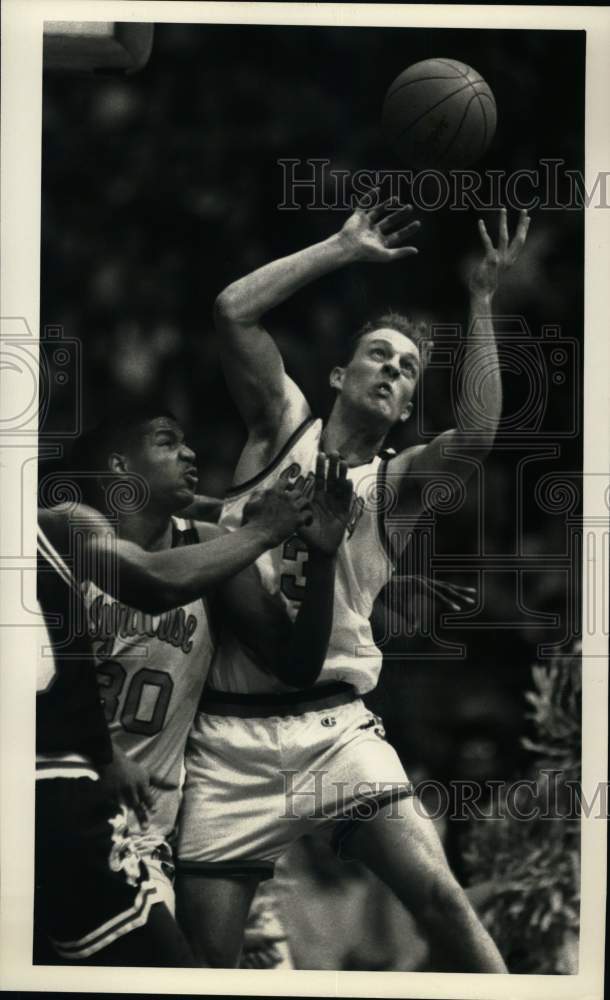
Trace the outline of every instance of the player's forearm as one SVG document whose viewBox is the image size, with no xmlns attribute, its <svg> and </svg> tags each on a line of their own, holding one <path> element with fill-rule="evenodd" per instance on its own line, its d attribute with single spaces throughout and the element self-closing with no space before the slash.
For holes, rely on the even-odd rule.
<svg viewBox="0 0 610 1000">
<path fill-rule="evenodd" d="M 269 263 L 231 284 L 218 296 L 215 307 L 217 319 L 231 323 L 248 325 L 254 323 L 267 312 L 287 299 L 304 286 L 320 277 L 352 262 L 355 258 L 354 251 L 338 233 L 327 239 L 297 252 Z"/>
<path fill-rule="evenodd" d="M 162 612 L 197 599 L 218 584 L 242 570 L 256 559 L 273 544 L 267 533 L 260 528 L 248 525 L 223 536 L 200 544 L 156 552 L 147 552 L 130 543 L 119 540 L 117 544 L 118 570 L 113 580 L 104 579 L 100 584 L 113 596 L 131 606 L 152 614 Z"/>
<path fill-rule="evenodd" d="M 459 398 L 462 415 L 461 425 L 465 436 L 475 433 L 478 441 L 491 447 L 501 415 L 502 405 L 502 386 L 499 359 L 493 321 L 493 295 L 471 294 L 469 332 L 460 380 Z"/>
<path fill-rule="evenodd" d="M 184 518 L 209 522 L 214 523 L 218 522 L 223 505 L 223 501 L 219 498 L 198 494 L 189 506 L 180 512 L 180 516 Z"/>
<path fill-rule="evenodd" d="M 151 614 L 161 613 L 201 597 L 211 588 L 242 570 L 279 541 L 268 528 L 253 523 L 198 544 L 150 553 L 132 542 L 118 538 L 105 517 L 91 508 L 80 505 L 75 511 L 59 508 L 39 511 L 39 522 L 59 551 L 75 551 L 73 570 L 76 580 L 80 583 L 91 580 L 104 592 L 130 606 Z M 75 546 L 72 533 L 76 526 L 81 534 L 86 527 L 87 542 L 82 551 Z"/>
<path fill-rule="evenodd" d="M 313 685 L 318 678 L 326 658 L 333 622 L 333 613 L 336 558 L 312 551 L 307 562 L 307 584 L 304 598 L 292 627 L 288 641 L 283 647 L 276 662 L 274 672 L 284 682 L 292 686 L 303 688 Z"/>
</svg>

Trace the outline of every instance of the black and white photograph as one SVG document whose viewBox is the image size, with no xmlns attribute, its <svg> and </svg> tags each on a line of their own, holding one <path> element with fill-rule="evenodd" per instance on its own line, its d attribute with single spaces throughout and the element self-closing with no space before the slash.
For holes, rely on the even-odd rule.
<svg viewBox="0 0 610 1000">
<path fill-rule="evenodd" d="M 0 343 L 3 536 L 0 541 L 3 821 L 2 988 L 411 997 L 602 997 L 606 897 L 608 569 L 608 309 L 610 130 L 601 93 L 609 81 L 610 16 L 605 8 L 334 4 L 101 3 L 9 0 L 3 19 L 3 299 Z"/>
</svg>

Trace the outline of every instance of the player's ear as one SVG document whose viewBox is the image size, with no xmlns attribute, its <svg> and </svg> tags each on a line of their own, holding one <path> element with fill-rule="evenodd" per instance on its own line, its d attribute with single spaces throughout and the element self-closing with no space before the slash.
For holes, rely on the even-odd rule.
<svg viewBox="0 0 610 1000">
<path fill-rule="evenodd" d="M 399 420 L 404 423 L 410 416 L 412 412 L 413 408 L 413 403 L 409 402 L 400 415 Z"/>
<path fill-rule="evenodd" d="M 336 365 L 331 371 L 329 380 L 331 388 L 338 390 L 342 388 L 345 371 L 345 369 Z"/>
<path fill-rule="evenodd" d="M 124 455 L 113 451 L 108 458 L 108 467 L 110 471 L 116 474 L 126 473 L 128 470 L 126 458 Z"/>
</svg>

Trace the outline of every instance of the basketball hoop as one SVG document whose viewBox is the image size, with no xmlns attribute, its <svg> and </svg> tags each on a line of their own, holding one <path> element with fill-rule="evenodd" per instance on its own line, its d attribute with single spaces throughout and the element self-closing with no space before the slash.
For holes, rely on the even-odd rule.
<svg viewBox="0 0 610 1000">
<path fill-rule="evenodd" d="M 56 21 L 44 23 L 43 64 L 45 70 L 56 70 L 116 74 L 130 74 L 142 69 L 146 64 L 152 51 L 154 28 L 153 23 Z"/>
</svg>

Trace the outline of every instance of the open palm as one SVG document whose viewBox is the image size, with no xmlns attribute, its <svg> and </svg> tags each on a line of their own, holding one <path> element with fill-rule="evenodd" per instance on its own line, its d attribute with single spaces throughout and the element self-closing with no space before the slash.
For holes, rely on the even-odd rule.
<svg viewBox="0 0 610 1000">
<path fill-rule="evenodd" d="M 419 253 L 417 248 L 404 243 L 414 236 L 420 226 L 420 222 L 412 219 L 412 205 L 401 206 L 394 198 L 368 209 L 359 206 L 343 225 L 340 236 L 344 244 L 348 246 L 355 259 L 382 262 L 390 261 Z"/>
<path fill-rule="evenodd" d="M 352 482 L 347 478 L 347 465 L 335 454 L 328 455 L 328 466 L 326 454 L 320 452 L 317 457 L 316 464 L 314 493 L 310 499 L 311 519 L 309 523 L 299 529 L 299 534 L 309 547 L 327 555 L 333 555 L 341 543 L 350 515 L 353 492 Z"/>
<path fill-rule="evenodd" d="M 514 264 L 518 258 L 525 244 L 530 223 L 530 218 L 525 210 L 521 211 L 515 235 L 511 241 L 509 237 L 506 208 L 502 208 L 500 214 L 498 246 L 495 247 L 487 231 L 484 221 L 480 218 L 478 226 L 484 250 L 484 255 L 471 273 L 469 282 L 471 293 L 478 295 L 492 295 L 496 290 L 501 273 Z"/>
</svg>

